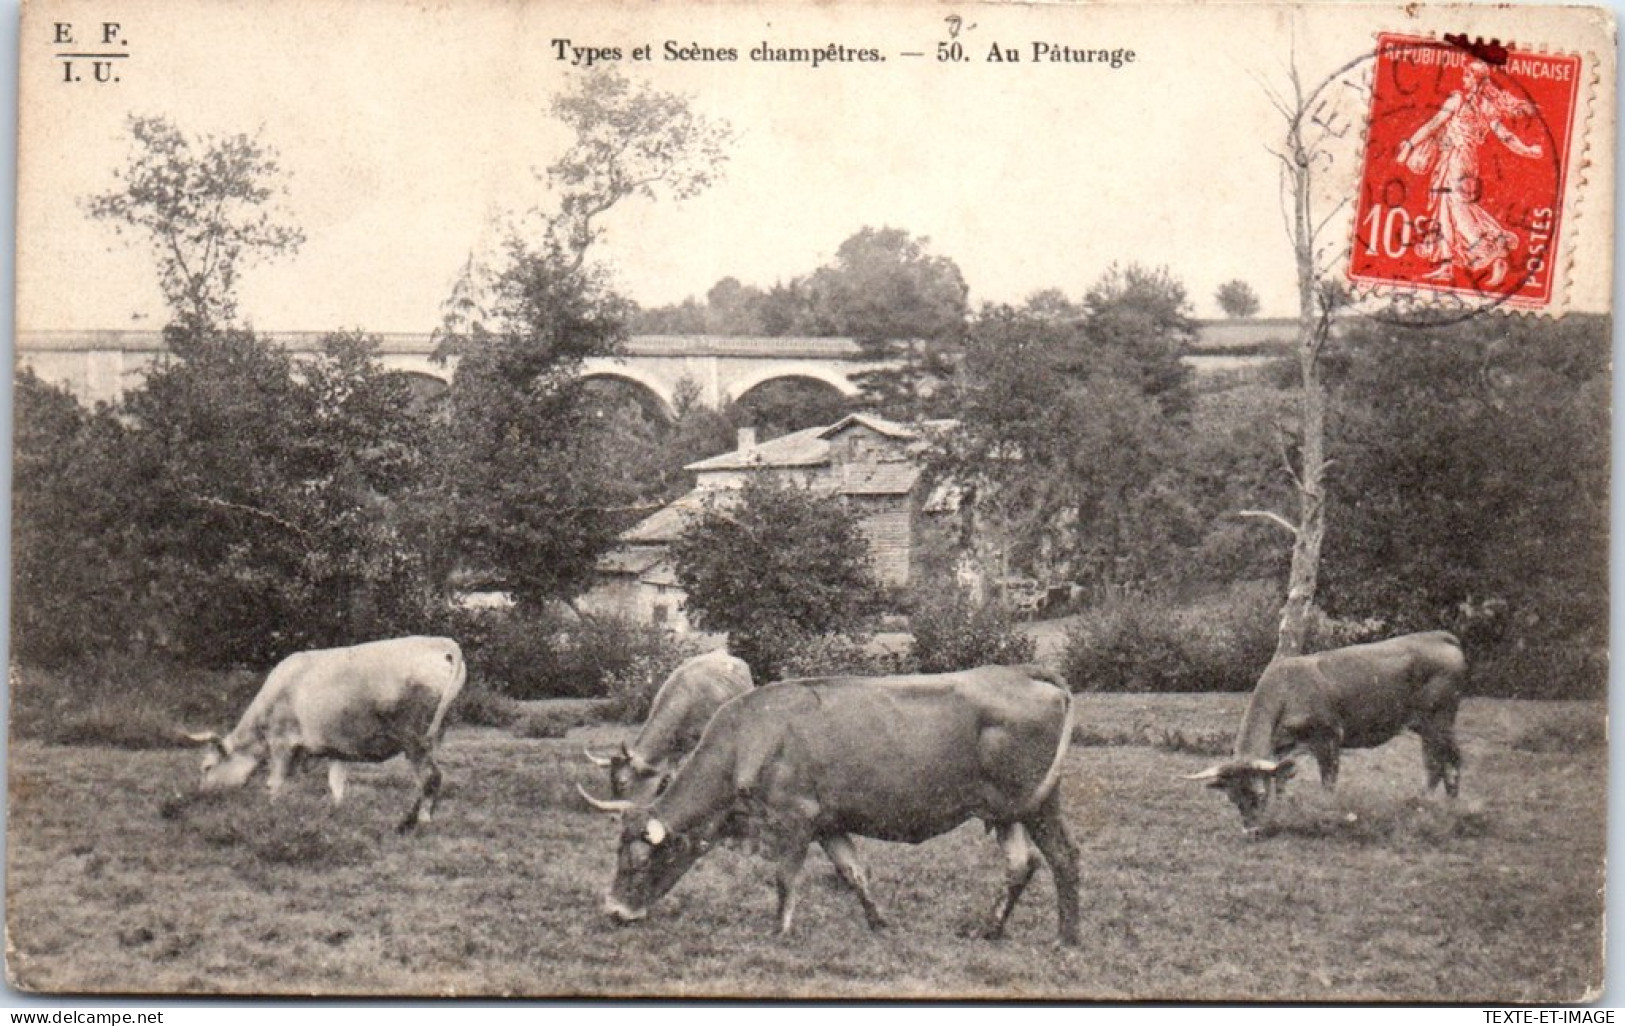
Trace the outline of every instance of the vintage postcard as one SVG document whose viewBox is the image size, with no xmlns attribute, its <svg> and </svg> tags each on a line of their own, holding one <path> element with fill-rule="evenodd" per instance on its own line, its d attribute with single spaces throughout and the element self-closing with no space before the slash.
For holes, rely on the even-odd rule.
<svg viewBox="0 0 1625 1026">
<path fill-rule="evenodd" d="M 1616 23 L 1607 8 L 1488 4 L 767 2 L 25 0 L 21 25 L 5 931 L 8 985 L 42 994 L 1467 1003 L 1584 1003 L 1604 993 Z"/>
</svg>

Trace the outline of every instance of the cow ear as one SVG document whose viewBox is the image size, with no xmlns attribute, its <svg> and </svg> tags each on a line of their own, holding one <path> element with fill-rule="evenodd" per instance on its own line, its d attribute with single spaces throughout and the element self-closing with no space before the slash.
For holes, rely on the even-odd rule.
<svg viewBox="0 0 1625 1026">
<path fill-rule="evenodd" d="M 1279 781 L 1283 782 L 1291 779 L 1295 776 L 1296 770 L 1295 760 L 1291 758 L 1287 758 L 1280 761 L 1275 768 L 1272 775 Z"/>
<path fill-rule="evenodd" d="M 658 847 L 667 838 L 667 831 L 663 824 L 657 819 L 651 817 L 648 821 L 643 834 L 644 840 L 652 846 Z"/>
</svg>

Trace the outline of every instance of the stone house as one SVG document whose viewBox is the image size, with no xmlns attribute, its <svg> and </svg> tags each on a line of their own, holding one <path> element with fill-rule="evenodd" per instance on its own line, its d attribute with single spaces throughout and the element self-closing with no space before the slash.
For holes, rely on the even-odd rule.
<svg viewBox="0 0 1625 1026">
<path fill-rule="evenodd" d="M 669 546 L 681 533 L 687 521 L 709 502 L 728 502 L 754 474 L 774 474 L 818 491 L 840 495 L 857 511 L 877 578 L 886 586 L 904 587 L 916 578 L 926 497 L 922 483 L 924 439 L 919 429 L 862 413 L 848 415 L 835 424 L 805 429 L 759 443 L 752 428 L 741 428 L 736 449 L 687 465 L 697 480 L 693 490 L 622 533 L 618 546 L 599 561 L 600 583 L 580 600 L 587 611 L 611 613 L 685 632 L 690 627 L 682 611 L 683 594 L 669 559 Z M 927 431 L 944 425 L 926 424 Z"/>
</svg>

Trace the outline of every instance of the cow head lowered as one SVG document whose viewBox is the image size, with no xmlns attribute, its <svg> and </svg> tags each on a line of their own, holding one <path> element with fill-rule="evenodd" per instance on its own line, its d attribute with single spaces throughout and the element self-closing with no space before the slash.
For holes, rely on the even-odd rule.
<svg viewBox="0 0 1625 1026">
<path fill-rule="evenodd" d="M 233 747 L 229 740 L 214 732 L 184 734 L 188 740 L 206 746 L 200 766 L 199 788 L 206 793 L 233 789 L 243 787 L 253 775 L 263 758 L 263 754 Z"/>
<path fill-rule="evenodd" d="M 618 753 L 608 757 L 596 755 L 589 749 L 584 749 L 585 757 L 595 765 L 609 770 L 611 795 L 616 800 L 649 801 L 663 791 L 669 782 L 671 773 L 667 768 L 649 763 L 633 752 L 623 742 Z"/>
<path fill-rule="evenodd" d="M 1007 856 L 1007 880 L 984 935 L 998 937 L 1033 873 L 1046 862 L 1054 875 L 1060 934 L 1067 944 L 1078 943 L 1077 854 L 1061 818 L 1059 783 L 1073 727 L 1070 692 L 1039 667 L 988 667 L 948 674 L 796 680 L 761 687 L 723 704 L 664 792 L 648 802 L 598 800 L 580 790 L 594 808 L 621 814 L 615 875 L 604 901 L 604 912 L 620 923 L 638 921 L 716 841 L 737 839 L 776 862 L 778 932 L 790 932 L 808 847 L 819 844 L 861 904 L 871 929 L 886 926 L 854 847 L 855 835 L 914 845 L 952 830 L 969 819 L 980 819 L 995 831 Z"/>
<path fill-rule="evenodd" d="M 1420 736 L 1429 790 L 1441 783 L 1452 798 L 1458 793 L 1461 756 L 1453 728 L 1467 669 L 1459 641 L 1447 632 L 1436 630 L 1306 655 L 1277 658 L 1265 669 L 1253 691 L 1236 738 L 1233 760 L 1188 777 L 1225 791 L 1241 813 L 1245 830 L 1252 833 L 1269 800 L 1291 773 L 1292 760 L 1283 757 L 1298 749 L 1314 755 L 1323 787 L 1335 787 L 1342 749 L 1378 747 L 1409 728 Z"/>
<path fill-rule="evenodd" d="M 1258 820 L 1272 798 L 1296 772 L 1294 760 L 1251 759 L 1234 761 L 1214 766 L 1195 774 L 1189 775 L 1184 779 L 1209 782 L 1209 787 L 1224 791 L 1241 814 L 1244 831 L 1250 835 L 1256 831 Z"/>
<path fill-rule="evenodd" d="M 624 800 L 604 801 L 593 797 L 577 785 L 583 797 L 600 811 L 621 813 L 621 826 L 615 876 L 603 905 L 604 913 L 621 924 L 635 922 L 646 917 L 649 906 L 670 891 L 699 857 L 709 850 L 711 843 L 706 831 L 673 832 L 667 829 L 650 808 Z"/>
</svg>

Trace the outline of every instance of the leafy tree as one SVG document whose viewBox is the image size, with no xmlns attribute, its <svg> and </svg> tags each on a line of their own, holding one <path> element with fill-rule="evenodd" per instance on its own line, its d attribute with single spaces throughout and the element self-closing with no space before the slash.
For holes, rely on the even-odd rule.
<svg viewBox="0 0 1625 1026">
<path fill-rule="evenodd" d="M 1605 649 L 1608 635 L 1609 413 L 1609 328 L 1605 319 L 1572 316 L 1553 323 L 1488 315 L 1449 327 L 1417 330 L 1358 323 L 1337 344 L 1331 382 L 1340 412 L 1334 437 L 1338 491 L 1329 506 L 1325 599 L 1339 615 L 1380 617 L 1395 630 L 1449 627 L 1460 632 L 1474 654 L 1521 646 L 1551 650 Z M 1534 691 L 1562 689 L 1562 680 L 1529 682 Z"/>
<path fill-rule="evenodd" d="M 325 339 L 325 355 L 312 366 L 295 368 L 288 353 L 248 332 L 229 330 L 193 334 L 171 327 L 169 344 L 179 357 L 154 369 L 142 388 L 129 395 L 123 412 L 128 434 L 116 455 L 134 487 L 122 512 L 140 527 L 130 542 L 172 613 L 172 647 L 182 654 L 207 660 L 267 662 L 290 651 L 425 627 L 436 605 L 436 594 L 395 507 L 417 480 L 422 463 L 405 382 L 385 374 L 370 353 L 378 340 L 343 334 Z"/>
<path fill-rule="evenodd" d="M 628 198 L 687 197 L 706 187 L 718 171 L 729 129 L 698 114 L 684 97 L 635 84 L 611 70 L 584 77 L 552 103 L 552 113 L 573 130 L 574 142 L 541 176 L 558 191 L 553 208 L 532 210 L 530 230 L 520 223 L 509 230 L 500 253 L 488 261 L 470 258 L 445 308 L 436 356 L 459 358 L 450 390 L 449 420 L 438 436 L 431 518 L 440 551 L 457 566 L 498 576 L 522 604 L 539 605 L 550 599 L 570 599 L 588 587 L 597 556 L 611 544 L 626 515 L 638 509 L 646 484 L 623 475 L 625 450 L 610 418 L 578 376 L 586 358 L 615 355 L 626 336 L 633 307 L 611 287 L 611 272 L 589 260 L 591 247 L 602 235 L 601 217 Z"/>
<path fill-rule="evenodd" d="M 18 659 L 34 664 L 57 665 L 79 659 L 94 651 L 156 643 L 162 618 L 153 607 L 149 572 L 130 556 L 131 534 L 141 526 L 129 516 L 139 487 L 116 458 L 128 434 L 110 407 L 87 410 L 67 390 L 45 383 L 26 367 L 17 374 L 14 390 L 14 434 L 12 496 L 12 651 Z"/>
<path fill-rule="evenodd" d="M 1165 268 L 1148 269 L 1132 263 L 1125 267 L 1113 265 L 1087 291 L 1083 299 L 1085 330 L 1090 342 L 1102 351 L 1102 356 L 1123 362 L 1124 372 L 1138 383 L 1139 389 L 1172 415 L 1188 414 L 1193 400 L 1192 371 L 1184 360 L 1196 336 L 1184 285 Z"/>
<path fill-rule="evenodd" d="M 112 222 L 120 233 L 129 228 L 147 236 L 157 265 L 161 287 L 175 322 L 193 328 L 232 324 L 236 315 L 236 290 L 240 268 L 255 260 L 295 252 L 305 237 L 273 203 L 286 192 L 276 151 L 250 135 L 189 138 L 163 117 L 131 116 L 128 124 L 135 148 L 126 166 L 115 173 L 123 185 L 85 201 L 90 217 Z"/>
<path fill-rule="evenodd" d="M 867 545 L 856 516 L 838 496 L 825 496 L 758 474 L 747 481 L 735 500 L 717 495 L 671 548 L 677 576 L 688 597 L 685 609 L 691 621 L 701 629 L 728 632 L 730 649 L 748 662 L 761 680 L 776 680 L 785 661 L 799 645 L 818 635 L 858 633 L 869 626 L 881 596 L 871 570 Z"/>
<path fill-rule="evenodd" d="M 1003 540 L 1007 560 L 1040 578 L 1064 576 L 1105 589 L 1115 585 L 1162 583 L 1181 565 L 1173 554 L 1195 543 L 1196 515 L 1183 485 L 1183 436 L 1176 423 L 1142 387 L 1134 366 L 1094 343 L 1086 322 L 1063 322 L 1007 307 L 988 306 L 973 321 L 967 339 L 957 404 L 961 429 L 946 437 L 938 470 L 974 488 L 977 514 L 992 535 Z"/>
<path fill-rule="evenodd" d="M 1227 318 L 1246 318 L 1254 316 L 1258 311 L 1260 306 L 1258 298 L 1251 286 L 1239 279 L 1234 279 L 1221 285 L 1214 296 Z"/>
<path fill-rule="evenodd" d="M 808 285 L 819 334 L 851 336 L 865 347 L 868 359 L 896 361 L 899 366 L 872 370 L 856 376 L 870 406 L 893 416 L 912 417 L 936 411 L 931 401 L 932 386 L 951 375 L 947 354 L 962 339 L 968 290 L 957 264 L 949 258 L 929 253 L 929 239 L 913 237 L 899 228 L 864 228 L 840 244 L 833 263 L 815 272 Z"/>
</svg>

